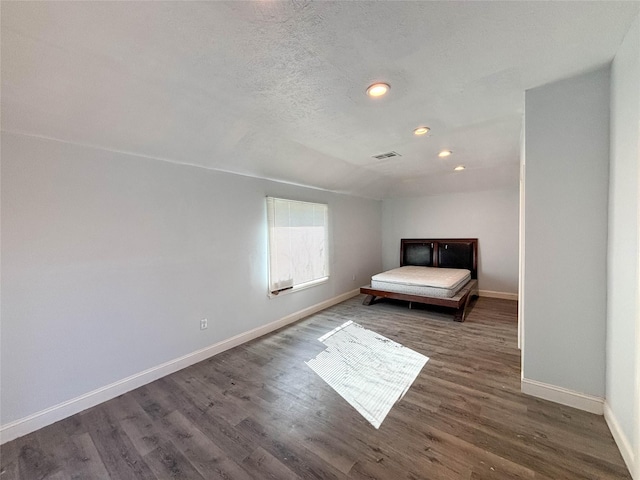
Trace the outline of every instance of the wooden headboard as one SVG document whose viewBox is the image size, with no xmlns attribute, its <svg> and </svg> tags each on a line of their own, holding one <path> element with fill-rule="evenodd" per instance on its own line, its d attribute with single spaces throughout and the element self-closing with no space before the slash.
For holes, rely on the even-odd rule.
<svg viewBox="0 0 640 480">
<path fill-rule="evenodd" d="M 471 271 L 471 278 L 477 279 L 477 251 L 478 239 L 401 239 L 400 264 L 402 266 L 410 265 L 440 267 L 443 268 L 463 268 Z"/>
</svg>

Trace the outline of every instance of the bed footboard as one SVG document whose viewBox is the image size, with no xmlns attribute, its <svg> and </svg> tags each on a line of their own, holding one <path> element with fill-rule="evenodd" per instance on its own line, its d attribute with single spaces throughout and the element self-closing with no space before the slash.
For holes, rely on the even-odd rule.
<svg viewBox="0 0 640 480">
<path fill-rule="evenodd" d="M 449 298 L 431 297 L 399 293 L 382 290 L 374 289 L 369 286 L 361 287 L 359 292 L 367 295 L 363 301 L 363 305 L 369 305 L 374 304 L 377 298 L 387 298 L 406 301 L 410 303 L 416 303 L 449 307 L 455 309 L 454 316 L 454 321 L 462 322 L 466 319 L 467 308 L 471 297 L 478 296 L 478 283 L 476 279 L 472 279 L 453 297 Z"/>
</svg>

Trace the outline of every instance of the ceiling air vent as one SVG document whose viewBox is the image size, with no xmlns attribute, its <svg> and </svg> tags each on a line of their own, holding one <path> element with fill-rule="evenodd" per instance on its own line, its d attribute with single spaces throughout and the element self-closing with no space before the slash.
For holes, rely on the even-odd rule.
<svg viewBox="0 0 640 480">
<path fill-rule="evenodd" d="M 390 151 L 392 152 L 389 152 L 377 155 L 374 155 L 373 158 L 381 160 L 384 159 L 401 156 L 401 155 L 394 151 Z"/>
</svg>

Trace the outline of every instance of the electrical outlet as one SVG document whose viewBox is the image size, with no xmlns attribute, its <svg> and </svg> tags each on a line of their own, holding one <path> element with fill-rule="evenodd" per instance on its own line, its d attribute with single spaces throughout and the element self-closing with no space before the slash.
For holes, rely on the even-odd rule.
<svg viewBox="0 0 640 480">
<path fill-rule="evenodd" d="M 356 276 L 354 273 L 352 276 L 352 281 L 356 281 Z"/>
<path fill-rule="evenodd" d="M 200 320 L 200 329 L 203 330 L 208 328 L 208 320 L 205 318 Z"/>
</svg>

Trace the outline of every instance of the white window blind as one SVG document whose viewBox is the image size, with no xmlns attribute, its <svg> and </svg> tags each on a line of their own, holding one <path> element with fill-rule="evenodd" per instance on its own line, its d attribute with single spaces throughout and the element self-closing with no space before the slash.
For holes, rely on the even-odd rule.
<svg viewBox="0 0 640 480">
<path fill-rule="evenodd" d="M 269 291 L 273 294 L 277 294 L 281 291 L 323 280 L 329 276 L 328 248 L 328 205 L 267 197 L 267 211 L 269 234 Z"/>
</svg>

